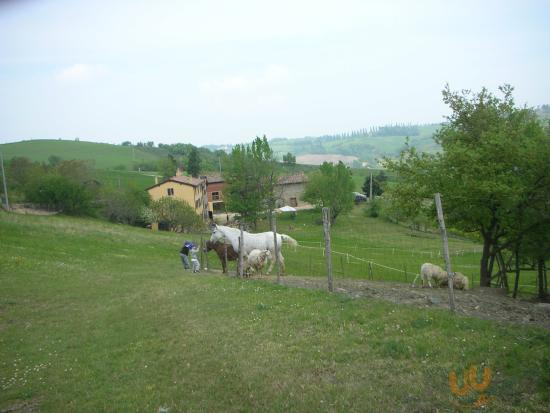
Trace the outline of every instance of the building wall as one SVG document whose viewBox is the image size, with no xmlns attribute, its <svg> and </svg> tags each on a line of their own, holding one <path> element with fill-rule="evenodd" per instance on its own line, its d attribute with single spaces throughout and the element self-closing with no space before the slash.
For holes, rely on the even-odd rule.
<svg viewBox="0 0 550 413">
<path fill-rule="evenodd" d="M 208 194 L 208 200 L 209 202 L 213 202 L 212 196 L 212 192 L 219 192 L 220 194 L 220 201 L 223 201 L 223 195 L 224 183 L 222 182 L 217 182 L 215 183 L 209 183 L 208 186 L 207 190 Z"/>
<path fill-rule="evenodd" d="M 197 214 L 203 216 L 205 204 L 203 200 L 206 195 L 201 187 L 195 187 L 175 182 L 168 181 L 161 184 L 148 190 L 152 200 L 158 200 L 163 197 L 172 197 L 176 199 L 184 201 L 194 209 Z M 168 189 L 173 189 L 173 195 L 168 195 Z"/>
<path fill-rule="evenodd" d="M 307 204 L 301 199 L 305 190 L 305 183 L 297 183 L 295 184 L 291 184 L 277 185 L 275 191 L 276 194 L 280 194 L 279 197 L 280 206 L 288 205 L 291 206 L 302 206 Z M 292 205 L 291 198 L 296 198 L 296 204 Z"/>
</svg>

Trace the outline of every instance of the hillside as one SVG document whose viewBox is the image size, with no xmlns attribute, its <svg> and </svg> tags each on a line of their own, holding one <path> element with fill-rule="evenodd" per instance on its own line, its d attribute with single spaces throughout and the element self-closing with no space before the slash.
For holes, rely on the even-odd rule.
<svg viewBox="0 0 550 413">
<path fill-rule="evenodd" d="M 362 131 L 346 134 L 316 137 L 307 137 L 295 139 L 277 138 L 270 141 L 271 146 L 279 158 L 288 151 L 297 156 L 313 154 L 337 154 L 357 157 L 358 162 L 367 162 L 374 167 L 383 156 L 392 157 L 397 157 L 403 148 L 408 136 L 411 144 L 422 152 L 435 152 L 438 148 L 432 137 L 439 125 L 432 124 L 430 125 L 413 125 L 407 128 L 397 127 L 384 127 L 369 131 Z M 403 130 L 411 129 L 412 133 L 392 134 L 392 129 L 399 133 Z"/>
<path fill-rule="evenodd" d="M 193 274 L 184 272 L 177 254 L 184 236 L 104 223 L 96 220 L 16 215 L 0 212 L 0 281 L 3 289 L 0 298 L 0 387 L 0 411 L 83 412 L 114 411 L 154 412 L 201 411 L 268 411 L 461 411 L 477 399 L 478 393 L 456 398 L 449 387 L 449 374 L 455 370 L 461 379 L 463 370 L 472 365 L 492 369 L 492 378 L 486 390 L 485 412 L 543 411 L 547 405 L 549 330 L 452 315 L 446 311 L 400 305 L 374 299 L 352 299 L 344 295 L 279 286 L 260 280 L 241 280 L 212 273 Z"/>
<path fill-rule="evenodd" d="M 166 156 L 167 152 L 161 149 L 130 146 L 123 146 L 111 144 L 80 141 L 60 140 L 29 140 L 15 143 L 1 144 L 0 148 L 6 160 L 16 157 L 24 156 L 33 161 L 47 162 L 49 157 L 53 155 L 59 157 L 64 160 L 76 159 L 81 160 L 92 160 L 97 169 L 122 169 L 131 170 L 135 164 L 144 163 L 157 162 L 160 157 Z"/>
</svg>

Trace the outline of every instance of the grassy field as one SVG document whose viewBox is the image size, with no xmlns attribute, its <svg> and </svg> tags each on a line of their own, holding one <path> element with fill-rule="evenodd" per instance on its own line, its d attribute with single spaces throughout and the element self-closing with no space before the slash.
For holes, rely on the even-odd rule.
<svg viewBox="0 0 550 413">
<path fill-rule="evenodd" d="M 382 280 L 401 282 L 411 282 L 423 263 L 429 262 L 445 267 L 441 249 L 441 240 L 438 232 L 430 233 L 413 231 L 406 227 L 387 222 L 382 219 L 366 217 L 364 205 L 354 208 L 349 215 L 339 217 L 331 231 L 334 277 Z M 283 251 L 287 266 L 287 273 L 300 275 L 325 276 L 326 272 L 323 252 L 324 242 L 320 211 L 298 211 L 295 221 L 287 214 L 278 214 L 278 232 L 285 233 L 299 241 L 300 246 L 295 249 L 285 245 Z M 479 266 L 481 254 L 481 245 L 471 240 L 451 236 L 449 242 L 453 269 L 463 273 L 469 278 L 471 286 L 479 286 Z M 522 271 L 520 281 L 520 293 L 534 294 L 536 290 L 535 272 Z M 371 261 L 372 272 L 368 272 Z M 268 230 L 264 227 L 258 230 Z"/>
<path fill-rule="evenodd" d="M 471 365 L 491 367 L 492 381 L 486 392 L 489 411 L 546 411 L 548 404 L 550 333 L 545 330 L 453 316 L 444 311 L 425 310 L 373 300 L 352 300 L 336 294 L 277 286 L 261 281 L 244 281 L 211 273 L 196 275 L 184 272 L 177 253 L 184 236 L 76 218 L 24 216 L 0 212 L 0 387 L 0 411 L 85 412 L 277 411 L 464 411 L 459 405 L 472 404 L 480 394 L 455 397 L 449 389 L 448 374 L 455 370 L 461 380 L 463 370 Z"/>
<path fill-rule="evenodd" d="M 4 144 L 0 145 L 0 149 L 3 153 L 6 160 L 10 159 L 17 156 L 23 156 L 33 161 L 42 161 L 47 162 L 49 157 L 53 155 L 61 157 L 64 160 L 76 159 L 83 160 L 94 160 L 96 169 L 112 169 L 116 167 L 124 166 L 127 170 L 131 170 L 135 162 L 156 162 L 162 156 L 167 154 L 161 149 L 144 149 L 136 147 L 80 141 L 58 140 L 29 140 L 20 142 Z"/>
</svg>

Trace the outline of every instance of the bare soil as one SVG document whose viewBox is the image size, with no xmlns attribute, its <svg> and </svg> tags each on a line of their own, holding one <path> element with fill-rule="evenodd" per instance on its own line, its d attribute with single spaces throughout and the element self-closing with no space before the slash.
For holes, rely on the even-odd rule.
<svg viewBox="0 0 550 413">
<path fill-rule="evenodd" d="M 467 291 L 455 290 L 455 300 L 456 310 L 458 314 L 493 320 L 501 322 L 509 322 L 550 328 L 550 304 L 537 302 L 533 299 L 518 298 L 514 299 L 506 295 L 503 290 L 494 288 L 475 288 Z M 397 304 L 406 304 L 426 308 L 439 308 L 449 310 L 449 296 L 447 288 L 430 288 L 412 287 L 408 284 L 403 283 L 346 279 L 334 279 L 334 291 L 355 298 L 377 298 Z M 283 276 L 281 281 L 283 285 L 312 289 L 327 289 L 327 280 L 323 277 L 311 277 Z M 276 283 L 276 276 L 265 276 L 262 277 Z"/>
<path fill-rule="evenodd" d="M 36 208 L 30 205 L 26 204 L 14 204 L 12 205 L 11 206 L 10 211 L 13 212 L 21 214 L 40 215 L 54 215 L 60 213 L 57 211 L 52 211 Z"/>
</svg>

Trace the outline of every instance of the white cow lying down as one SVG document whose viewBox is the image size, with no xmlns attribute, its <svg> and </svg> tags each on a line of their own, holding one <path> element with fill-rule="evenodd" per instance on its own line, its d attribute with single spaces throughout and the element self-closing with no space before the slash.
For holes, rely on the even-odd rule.
<svg viewBox="0 0 550 413">
<path fill-rule="evenodd" d="M 436 286 L 440 286 L 442 287 L 448 285 L 448 279 L 447 272 L 440 267 L 436 265 L 429 263 L 424 263 L 421 267 L 420 273 L 415 278 L 412 285 L 414 286 L 419 275 L 422 279 L 422 286 L 424 287 L 426 282 L 432 289 L 432 285 L 431 281 L 433 280 Z M 453 284 L 454 288 L 463 290 L 468 288 L 468 278 L 461 273 L 455 272 L 453 279 Z"/>
</svg>

